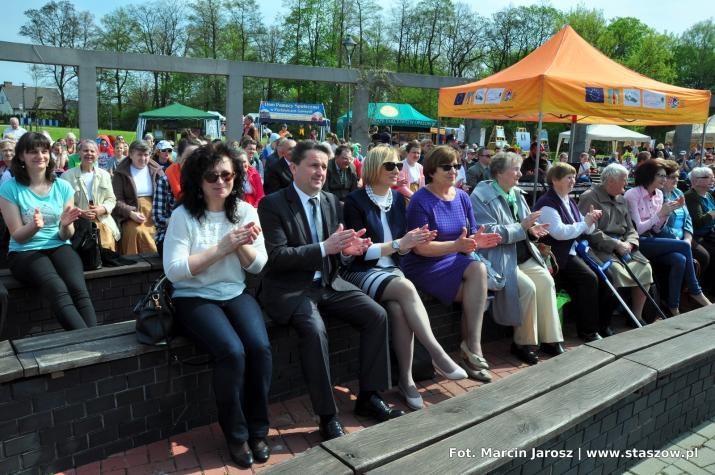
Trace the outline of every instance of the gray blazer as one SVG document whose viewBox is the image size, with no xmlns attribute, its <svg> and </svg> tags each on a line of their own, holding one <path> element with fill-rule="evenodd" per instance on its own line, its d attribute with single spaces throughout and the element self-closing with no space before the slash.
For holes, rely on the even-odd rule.
<svg viewBox="0 0 715 475">
<path fill-rule="evenodd" d="M 514 223 L 510 209 L 506 201 L 492 186 L 492 180 L 479 182 L 470 197 L 473 205 L 476 221 L 484 226 L 484 232 L 500 234 L 502 241 L 500 245 L 490 249 L 482 249 L 478 252 L 490 261 L 495 271 L 503 275 L 506 281 L 504 289 L 495 293 L 495 299 L 493 305 L 493 317 L 497 323 L 508 326 L 520 326 L 522 322 L 522 314 L 519 302 L 517 274 L 517 254 L 516 243 L 523 240 L 527 241 L 529 250 L 535 260 L 545 267 L 545 264 L 538 251 L 528 238 L 527 232 L 523 228 L 519 222 Z M 518 210 L 518 217 L 520 221 L 529 214 L 530 210 L 524 198 L 524 192 L 516 187 Z"/>
</svg>

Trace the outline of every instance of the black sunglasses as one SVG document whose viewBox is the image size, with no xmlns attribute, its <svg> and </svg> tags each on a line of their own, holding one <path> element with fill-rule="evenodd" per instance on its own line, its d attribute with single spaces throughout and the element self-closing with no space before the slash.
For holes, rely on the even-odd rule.
<svg viewBox="0 0 715 475">
<path fill-rule="evenodd" d="M 225 182 L 231 181 L 235 177 L 236 173 L 223 170 L 220 174 L 215 172 L 208 172 L 204 173 L 203 178 L 206 182 L 211 183 L 216 183 L 219 177 Z"/>
<path fill-rule="evenodd" d="M 462 165 L 461 163 L 456 163 L 458 164 L 447 164 L 439 165 L 439 168 L 446 172 L 448 172 L 453 168 L 457 171 L 461 169 Z"/>
<path fill-rule="evenodd" d="M 398 171 L 402 171 L 404 164 L 401 162 L 386 162 L 382 164 L 382 165 L 385 170 L 389 172 L 394 171 L 397 167 Z"/>
<path fill-rule="evenodd" d="M 171 148 L 165 148 L 167 149 L 162 149 L 159 151 L 164 152 L 171 152 L 174 150 Z"/>
</svg>

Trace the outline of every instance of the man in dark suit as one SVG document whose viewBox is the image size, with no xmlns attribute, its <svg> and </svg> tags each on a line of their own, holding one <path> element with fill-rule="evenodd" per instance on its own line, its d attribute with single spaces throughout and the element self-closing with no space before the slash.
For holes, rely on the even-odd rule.
<svg viewBox="0 0 715 475">
<path fill-rule="evenodd" d="M 293 177 L 290 166 L 291 154 L 297 143 L 291 139 L 280 139 L 276 147 L 279 159 L 266 167 L 264 178 L 264 191 L 266 195 L 273 193 L 290 185 L 293 180 Z"/>
<path fill-rule="evenodd" d="M 343 230 L 341 208 L 335 196 L 322 190 L 326 177 L 329 148 L 314 141 L 305 141 L 298 144 L 293 152 L 291 166 L 294 179 L 291 185 L 263 198 L 258 210 L 268 253 L 267 269 L 259 290 L 259 298 L 269 316 L 278 323 L 289 323 L 294 327 L 300 338 L 301 363 L 314 410 L 320 417 L 320 433 L 327 440 L 345 434 L 338 417 L 330 378 L 327 334 L 322 315 L 348 322 L 360 331 L 360 390 L 355 408 L 356 414 L 384 421 L 402 415 L 402 411 L 392 410 L 376 392 L 389 388 L 389 357 L 387 347 L 387 315 L 383 308 L 355 287 L 338 277 L 338 267 L 345 261 L 365 252 L 371 241 L 360 238 L 366 231 Z"/>
<path fill-rule="evenodd" d="M 328 165 L 326 182 L 325 186 L 326 190 L 336 195 L 342 203 L 346 196 L 351 192 L 357 189 L 358 185 L 358 177 L 353 162 L 352 151 L 350 147 L 346 145 L 341 145 L 336 148 L 335 154 L 335 158 L 329 161 Z"/>
<path fill-rule="evenodd" d="M 278 162 L 281 158 L 278 151 L 280 148 L 284 149 L 284 155 L 287 148 L 287 155 L 291 155 L 290 154 L 295 146 L 295 142 L 291 139 L 281 137 L 274 143 L 272 152 L 266 157 L 265 162 L 265 167 L 266 169 L 273 164 Z"/>
</svg>

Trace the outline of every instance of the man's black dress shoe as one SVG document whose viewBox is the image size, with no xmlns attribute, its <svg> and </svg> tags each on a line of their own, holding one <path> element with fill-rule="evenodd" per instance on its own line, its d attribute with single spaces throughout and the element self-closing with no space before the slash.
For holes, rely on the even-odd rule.
<svg viewBox="0 0 715 475">
<path fill-rule="evenodd" d="M 521 346 L 514 343 L 512 343 L 511 347 L 510 352 L 519 359 L 526 363 L 530 365 L 534 365 L 538 363 L 538 356 L 532 350 L 525 346 Z"/>
<path fill-rule="evenodd" d="M 229 442 L 228 445 L 230 455 L 235 464 L 242 468 L 250 468 L 254 461 L 253 455 L 249 447 L 247 442 Z"/>
<path fill-rule="evenodd" d="M 587 343 L 590 342 L 597 341 L 602 339 L 601 335 L 598 332 L 586 333 L 579 332 L 578 335 L 580 339 Z"/>
<path fill-rule="evenodd" d="M 370 417 L 378 420 L 382 422 L 404 415 L 404 411 L 390 408 L 388 404 L 376 393 L 361 399 L 359 396 L 354 411 L 357 415 L 364 417 Z"/>
<path fill-rule="evenodd" d="M 541 351 L 549 355 L 557 356 L 565 352 L 565 350 L 560 342 L 554 342 L 552 343 L 541 343 L 540 347 Z"/>
<path fill-rule="evenodd" d="M 609 326 L 607 326 L 600 330 L 599 329 L 599 333 L 602 337 L 606 338 L 607 337 L 613 336 L 615 333 L 611 327 Z"/>
<path fill-rule="evenodd" d="M 333 417 L 330 421 L 320 424 L 319 429 L 321 435 L 325 441 L 337 438 L 342 436 L 346 434 L 341 422 L 337 417 Z"/>
<path fill-rule="evenodd" d="M 265 463 L 269 458 L 271 454 L 270 448 L 265 437 L 260 439 L 249 439 L 249 446 L 252 452 L 255 462 L 260 463 Z"/>
</svg>

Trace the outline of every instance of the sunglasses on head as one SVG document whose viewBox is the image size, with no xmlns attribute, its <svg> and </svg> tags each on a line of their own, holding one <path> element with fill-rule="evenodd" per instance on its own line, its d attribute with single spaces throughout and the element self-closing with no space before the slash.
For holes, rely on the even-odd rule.
<svg viewBox="0 0 715 475">
<path fill-rule="evenodd" d="M 174 150 L 171 148 L 164 148 L 166 149 L 162 149 L 159 151 L 164 152 L 171 152 Z"/>
<path fill-rule="evenodd" d="M 204 173 L 203 178 L 206 182 L 211 183 L 216 183 L 220 177 L 224 182 L 228 182 L 234 178 L 236 174 L 235 172 L 231 172 L 224 170 L 220 174 L 215 172 L 208 172 Z"/>
<path fill-rule="evenodd" d="M 389 172 L 394 171 L 396 167 L 398 171 L 402 171 L 403 167 L 403 163 L 401 162 L 387 162 L 382 164 L 383 168 L 387 171 Z"/>
<path fill-rule="evenodd" d="M 446 172 L 448 172 L 453 168 L 457 171 L 461 169 L 462 165 L 461 163 L 456 163 L 458 164 L 447 164 L 439 165 L 440 169 Z"/>
</svg>

